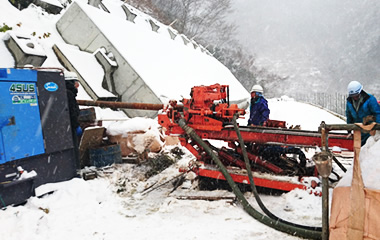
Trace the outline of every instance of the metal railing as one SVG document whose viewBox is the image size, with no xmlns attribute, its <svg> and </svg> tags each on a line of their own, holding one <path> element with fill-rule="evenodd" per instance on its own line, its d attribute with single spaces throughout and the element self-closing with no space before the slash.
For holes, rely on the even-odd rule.
<svg viewBox="0 0 380 240">
<path fill-rule="evenodd" d="M 347 95 L 347 94 L 336 93 L 332 94 L 324 93 L 310 93 L 306 94 L 302 93 L 297 93 L 292 96 L 291 97 L 298 101 L 308 103 L 321 107 L 339 115 L 341 118 L 345 118 L 346 103 Z"/>
</svg>

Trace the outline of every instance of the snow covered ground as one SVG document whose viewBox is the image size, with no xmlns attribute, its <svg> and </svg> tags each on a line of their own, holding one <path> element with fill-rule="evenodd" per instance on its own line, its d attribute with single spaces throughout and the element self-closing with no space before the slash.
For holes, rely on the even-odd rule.
<svg viewBox="0 0 380 240">
<path fill-rule="evenodd" d="M 79 239 L 83 240 L 104 239 L 108 240 L 119 239 L 269 239 L 300 239 L 272 229 L 260 223 L 245 213 L 241 206 L 228 199 L 215 201 L 193 200 L 180 200 L 184 196 L 211 196 L 232 197 L 232 193 L 224 190 L 208 191 L 200 191 L 192 185 L 193 174 L 189 174 L 184 184 L 172 193 L 173 185 L 169 183 L 151 191 L 145 189 L 155 184 L 153 188 L 179 175 L 178 168 L 186 166 L 194 157 L 182 147 L 185 154 L 177 162 L 159 174 L 148 179 L 144 177 L 145 168 L 132 164 L 120 164 L 100 172 L 101 177 L 88 181 L 78 178 L 65 182 L 40 186 L 37 190 L 37 195 L 54 190 L 54 193 L 38 198 L 32 196 L 24 206 L 10 207 L 0 212 L 0 235 L 2 239 L 13 240 L 25 239 L 29 240 L 54 239 Z M 278 196 L 260 194 L 266 207 L 276 215 L 289 221 L 312 226 L 321 226 L 321 199 L 302 190 L 295 190 Z M 278 119 L 286 120 L 290 124 L 310 125 L 311 131 L 319 126 L 319 122 L 323 120 L 329 123 L 341 123 L 340 119 L 317 108 L 309 105 L 288 100 L 270 99 L 269 104 L 273 115 Z M 362 149 L 364 154 L 374 161 L 379 158 L 380 152 L 379 137 L 368 139 L 369 146 Z M 154 125 L 156 120 L 146 119 L 142 125 L 140 121 L 131 121 L 129 127 L 133 129 L 142 128 L 146 125 Z M 254 207 L 258 208 L 251 193 L 244 194 Z M 174 146 L 163 149 L 168 153 Z M 362 166 L 364 172 L 369 171 L 368 167 Z M 314 128 L 311 122 L 315 121 Z"/>
<path fill-rule="evenodd" d="M 149 192 L 143 190 L 153 185 L 158 186 L 179 174 L 178 168 L 186 166 L 194 157 L 185 149 L 179 146 L 185 154 L 166 170 L 148 179 L 144 176 L 145 168 L 134 164 L 119 164 L 99 172 L 101 177 L 88 181 L 78 178 L 64 182 L 40 186 L 37 190 L 37 196 L 51 191 L 55 192 L 39 197 L 31 197 L 25 205 L 14 207 L 10 206 L 0 212 L 0 239 L 13 240 L 77 239 L 84 240 L 149 239 L 267 239 L 300 239 L 264 226 L 244 212 L 241 206 L 230 200 L 207 201 L 201 200 L 181 200 L 181 196 L 234 196 L 231 192 L 222 190 L 212 191 L 200 191 L 196 188 L 193 174 L 187 174 L 187 180 L 177 190 L 171 193 L 173 186 L 171 182 Z M 274 214 L 289 221 L 312 226 L 321 226 L 321 198 L 300 190 L 295 190 L 279 196 L 262 195 L 263 202 Z M 300 125 L 303 130 L 316 130 L 322 120 L 328 123 L 345 123 L 340 119 L 321 109 L 283 97 L 279 99 L 270 99 L 271 119 L 287 121 L 288 125 Z M 11 7 L 8 1 L 2 0 L 0 4 L 0 23 L 4 22 L 17 29 L 17 24 L 22 22 L 22 27 L 36 33 L 36 37 L 50 31 L 52 37 L 39 41 L 49 52 L 53 43 L 62 41 L 52 23 L 60 17 L 44 13 L 40 8 L 31 7 L 21 12 Z M 126 125 L 128 129 L 146 128 L 147 125 L 154 126 L 158 122 L 154 118 L 143 121 L 135 120 Z M 123 113 L 97 109 L 97 114 L 100 119 L 115 119 L 126 118 Z M 366 150 L 368 158 L 378 159 L 380 154 L 380 144 L 373 139 L 368 141 L 372 143 Z M 13 67 L 13 59 L 8 53 L 1 51 L 4 47 L 0 45 L 0 63 L 0 67 Z M 49 57 L 45 66 L 60 66 L 59 62 Z M 255 208 L 259 210 L 251 193 L 244 194 Z M 88 99 L 81 88 L 78 99 Z M 174 147 L 167 147 L 162 150 L 168 152 Z M 240 123 L 245 125 L 247 120 L 240 119 Z M 107 125 L 119 123 L 106 121 Z"/>
<path fill-rule="evenodd" d="M 145 194 L 144 190 L 153 184 L 157 186 L 179 174 L 178 169 L 187 165 L 189 161 L 195 158 L 183 148 L 185 155 L 174 164 L 159 174 L 148 179 L 144 177 L 144 168 L 133 164 L 122 164 L 103 171 L 102 177 L 87 181 L 78 178 L 70 181 L 60 183 L 43 185 L 37 189 L 37 195 L 54 190 L 52 194 L 46 195 L 41 198 L 33 197 L 23 206 L 9 207 L 0 213 L 0 235 L 8 240 L 19 239 L 79 239 L 83 240 L 100 239 L 190 239 L 298 239 L 270 228 L 258 222 L 245 213 L 241 206 L 230 200 L 207 201 L 201 200 L 180 200 L 180 196 L 234 196 L 231 192 L 223 190 L 209 191 L 200 191 L 192 185 L 191 180 L 194 176 L 190 173 L 182 186 L 172 193 L 173 186 L 171 182 Z M 262 195 L 263 202 L 274 214 L 289 221 L 312 226 L 321 226 L 321 198 L 300 190 L 295 190 L 279 196 Z M 330 114 L 326 114 L 318 108 L 305 104 L 292 101 L 285 99 L 269 99 L 269 105 L 273 115 L 277 119 L 285 120 L 291 124 L 309 125 L 311 130 L 316 129 L 322 119 L 328 123 L 341 123 L 341 120 Z M 140 121 L 131 121 L 130 128 L 135 129 L 142 126 Z M 257 210 L 254 198 L 249 192 L 246 196 Z M 173 146 L 163 149 L 168 153 Z M 144 122 L 152 125 L 153 119 Z"/>
</svg>

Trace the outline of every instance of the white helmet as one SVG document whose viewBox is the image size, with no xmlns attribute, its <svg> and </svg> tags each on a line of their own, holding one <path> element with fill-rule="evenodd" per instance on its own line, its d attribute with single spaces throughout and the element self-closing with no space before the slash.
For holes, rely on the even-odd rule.
<svg viewBox="0 0 380 240">
<path fill-rule="evenodd" d="M 351 81 L 348 85 L 347 89 L 348 91 L 349 96 L 351 96 L 355 95 L 360 94 L 361 90 L 362 92 L 363 86 L 357 81 Z"/>
<path fill-rule="evenodd" d="M 256 92 L 263 93 L 263 88 L 259 85 L 254 85 L 251 90 L 250 92 L 253 93 L 251 92 Z"/>
<path fill-rule="evenodd" d="M 78 81 L 78 77 L 76 73 L 75 72 L 65 71 L 64 73 L 64 77 L 66 81 L 71 81 L 69 80 Z"/>
</svg>

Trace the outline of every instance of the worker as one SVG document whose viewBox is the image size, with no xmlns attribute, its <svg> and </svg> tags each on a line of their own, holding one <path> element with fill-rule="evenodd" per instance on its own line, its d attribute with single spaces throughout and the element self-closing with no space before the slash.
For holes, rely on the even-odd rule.
<svg viewBox="0 0 380 240">
<path fill-rule="evenodd" d="M 250 116 L 248 122 L 248 126 L 266 126 L 267 121 L 269 118 L 270 111 L 268 107 L 268 103 L 266 99 L 264 98 L 263 93 L 263 88 L 259 85 L 254 85 L 251 90 L 250 114 Z"/>
<path fill-rule="evenodd" d="M 380 107 L 376 99 L 373 95 L 366 93 L 363 89 L 362 84 L 357 81 L 351 81 L 348 85 L 347 89 L 349 95 L 347 99 L 346 108 L 346 116 L 348 124 L 357 123 L 363 123 L 368 124 L 368 118 L 377 123 L 380 123 Z M 361 145 L 363 146 L 366 142 L 370 134 L 362 132 L 361 137 Z"/>
<path fill-rule="evenodd" d="M 79 116 L 80 111 L 79 106 L 77 103 L 76 98 L 78 92 L 77 88 L 79 87 L 79 83 L 78 79 L 77 74 L 73 72 L 65 71 L 64 75 L 67 95 L 69 112 L 70 116 L 70 123 L 71 127 L 74 146 L 75 151 L 77 168 L 80 168 L 79 159 L 79 138 L 80 138 L 82 134 L 82 130 L 80 126 L 78 118 Z"/>
</svg>

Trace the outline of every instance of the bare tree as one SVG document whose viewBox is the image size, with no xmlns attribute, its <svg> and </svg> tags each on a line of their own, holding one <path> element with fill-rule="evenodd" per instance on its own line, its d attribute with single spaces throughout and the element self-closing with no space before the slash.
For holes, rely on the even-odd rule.
<svg viewBox="0 0 380 240">
<path fill-rule="evenodd" d="M 255 58 L 242 49 L 240 45 L 234 38 L 236 27 L 225 20 L 231 12 L 231 0 L 127 0 L 128 3 L 133 5 L 141 10 L 142 9 L 165 24 L 170 25 L 179 32 L 184 34 L 190 38 L 195 38 L 196 41 L 206 47 L 214 56 L 217 59 L 226 66 L 243 85 L 248 90 L 259 81 L 265 87 L 272 88 L 279 81 L 279 77 L 269 73 L 265 70 L 257 68 L 254 64 Z"/>
<path fill-rule="evenodd" d="M 166 17 L 166 21 L 165 24 L 169 24 L 174 22 L 173 27 L 179 32 L 184 34 L 190 38 L 196 38 L 198 42 L 208 45 L 211 43 L 219 45 L 228 42 L 236 29 L 233 24 L 229 24 L 224 20 L 231 10 L 230 0 L 153 0 L 145 0 L 143 1 L 148 2 L 152 5 L 150 6 L 160 10 Z"/>
</svg>

